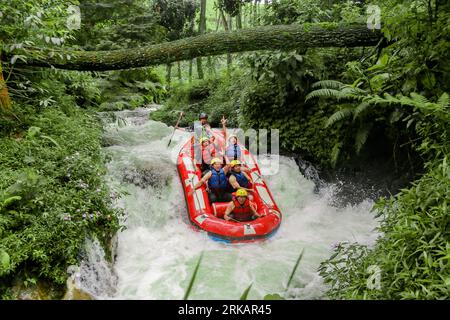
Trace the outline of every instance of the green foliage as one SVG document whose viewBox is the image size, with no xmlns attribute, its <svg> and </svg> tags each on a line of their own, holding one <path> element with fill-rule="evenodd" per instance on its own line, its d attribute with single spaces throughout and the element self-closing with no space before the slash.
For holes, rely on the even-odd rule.
<svg viewBox="0 0 450 320">
<path fill-rule="evenodd" d="M 242 123 L 245 127 L 274 129 L 279 129 L 281 148 L 285 151 L 302 153 L 309 159 L 322 166 L 327 167 L 332 166 L 330 150 L 340 141 L 348 138 L 339 134 L 339 126 L 332 128 L 332 133 L 323 130 L 328 117 L 335 112 L 335 106 L 322 103 L 317 104 L 304 99 L 313 83 L 327 75 L 327 71 L 324 67 L 335 59 L 336 50 L 313 50 L 309 54 L 303 55 L 297 52 L 278 53 L 248 57 L 251 72 L 248 76 L 251 81 L 245 86 L 240 99 L 242 118 Z"/>
<path fill-rule="evenodd" d="M 274 294 L 268 294 L 263 297 L 263 300 L 286 300 L 283 297 L 276 293 Z"/>
<path fill-rule="evenodd" d="M 170 41 L 176 40 L 184 36 L 191 36 L 195 35 L 194 28 L 194 21 L 196 14 L 200 8 L 200 3 L 196 0 L 184 0 L 180 1 L 162 0 L 155 0 L 153 5 L 156 12 L 158 12 L 160 17 L 159 20 L 160 25 L 164 27 L 167 31 L 167 35 L 166 38 Z"/>
<path fill-rule="evenodd" d="M 161 103 L 167 94 L 166 89 L 157 73 L 151 68 L 143 68 L 134 70 L 125 70 L 109 72 L 102 74 L 100 79 L 97 82 L 101 94 L 99 100 L 101 102 L 98 108 L 101 111 L 113 111 L 127 109 L 134 109 L 138 107 L 142 107 L 148 104 Z"/>
<path fill-rule="evenodd" d="M 347 23 L 364 23 L 365 21 L 364 13 L 360 5 L 354 1 L 338 1 L 340 3 L 333 3 L 337 1 L 320 0 L 282 0 L 278 1 L 272 1 L 268 7 L 267 13 L 264 15 L 263 20 L 266 24 L 287 24 L 296 23 L 301 24 L 308 23 L 329 22 L 333 21 Z"/>
<path fill-rule="evenodd" d="M 286 287 L 286 289 L 288 289 L 294 277 L 294 276 L 299 264 L 303 257 L 304 250 L 302 250 L 298 258 L 297 259 L 295 264 L 288 281 Z"/>
<path fill-rule="evenodd" d="M 341 244 L 335 249 L 335 253 L 325 262 L 321 264 L 320 273 L 331 287 L 329 294 L 331 298 L 348 299 L 447 299 L 450 293 L 448 284 L 450 280 L 450 246 L 448 240 L 450 236 L 449 226 L 450 222 L 447 202 L 450 195 L 450 172 L 446 157 L 440 161 L 432 162 L 430 171 L 426 174 L 409 189 L 404 189 L 396 196 L 386 200 L 379 200 L 374 209 L 382 219 L 379 231 L 383 234 L 373 249 L 357 244 Z M 371 275 L 369 266 L 375 266 L 381 270 L 379 289 L 367 285 Z"/>
<path fill-rule="evenodd" d="M 80 7 L 82 23 L 81 28 L 75 33 L 76 39 L 73 43 L 81 46 L 87 50 L 109 50 L 134 47 L 140 46 L 146 44 L 153 44 L 163 42 L 168 31 L 160 24 L 160 15 L 152 7 L 154 1 L 128 0 L 111 0 L 107 2 L 100 2 L 96 0 L 80 0 Z"/>
<path fill-rule="evenodd" d="M 448 52 L 449 42 L 441 36 L 448 26 L 445 22 L 449 15 L 448 4 L 441 2 L 424 2 L 389 1 L 384 3 L 385 24 L 383 31 L 388 40 L 397 40 L 377 55 L 372 65 L 363 60 L 349 64 L 344 78 L 353 81 L 352 85 L 337 86 L 331 82 L 324 86 L 340 91 L 349 86 L 363 88 L 364 92 L 345 97 L 347 106 L 353 113 L 353 120 L 364 124 L 361 129 L 370 124 L 382 123 L 408 135 L 408 144 L 418 152 L 424 160 L 427 172 L 409 188 L 390 198 L 379 200 L 374 208 L 381 220 L 379 231 L 381 235 L 373 248 L 358 244 L 339 244 L 330 258 L 320 266 L 320 273 L 331 287 L 328 293 L 331 298 L 344 299 L 446 299 L 449 295 L 449 259 L 449 218 L 447 202 L 449 198 L 450 180 L 448 161 L 450 154 L 450 125 L 448 87 Z M 361 131 L 356 134 L 358 148 L 365 142 L 367 132 Z M 341 93 L 330 95 L 318 93 L 314 96 L 339 97 Z M 372 286 L 378 276 L 380 286 Z M 350 101 L 358 101 L 354 106 L 348 106 Z"/>
<path fill-rule="evenodd" d="M 253 284 L 252 282 L 244 291 L 240 298 L 240 300 L 246 300 L 248 299 L 248 295 L 250 291 Z"/>
<path fill-rule="evenodd" d="M 111 207 L 109 190 L 105 186 L 103 176 L 106 170 L 100 144 L 101 125 L 94 116 L 75 110 L 73 116 L 69 117 L 59 110 L 46 108 L 42 113 L 27 116 L 32 124 L 25 133 L 0 138 L 0 165 L 2 169 L 0 173 L 0 251 L 1 255 L 0 292 L 4 292 L 14 277 L 26 269 L 28 273 L 47 279 L 56 284 L 64 284 L 67 277 L 66 268 L 70 265 L 78 263 L 78 257 L 86 236 L 96 236 L 106 246 L 110 238 L 119 228 L 119 216 L 122 212 Z"/>
<path fill-rule="evenodd" d="M 203 257 L 203 251 L 202 251 L 197 262 L 193 273 L 191 278 L 187 289 L 186 290 L 183 300 L 187 300 L 192 290 L 193 285 L 195 281 L 200 264 Z"/>
<path fill-rule="evenodd" d="M 230 78 L 224 74 L 214 78 L 210 78 L 203 80 L 198 80 L 190 84 L 186 83 L 176 85 L 171 88 L 171 95 L 162 108 L 150 114 L 151 119 L 164 122 L 169 125 L 174 125 L 177 120 L 180 111 L 184 112 L 184 116 L 179 126 L 190 126 L 194 121 L 198 120 L 198 114 L 205 111 L 209 116 L 208 120 L 214 126 L 219 126 L 222 115 L 226 116 L 230 127 L 238 126 L 238 116 L 239 105 L 237 97 L 240 93 L 239 89 L 243 87 L 243 80 L 238 72 Z"/>
</svg>

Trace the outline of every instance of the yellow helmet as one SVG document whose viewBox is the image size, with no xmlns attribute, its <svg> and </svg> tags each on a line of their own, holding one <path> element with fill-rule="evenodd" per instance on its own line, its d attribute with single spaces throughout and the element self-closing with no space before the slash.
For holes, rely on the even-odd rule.
<svg viewBox="0 0 450 320">
<path fill-rule="evenodd" d="M 234 167 L 236 165 L 241 165 L 242 163 L 238 160 L 233 160 L 232 162 L 231 160 L 230 167 Z"/>
<path fill-rule="evenodd" d="M 246 197 L 248 196 L 248 192 L 244 189 L 238 189 L 236 193 L 236 196 L 239 197 Z"/>
<path fill-rule="evenodd" d="M 214 165 L 216 163 L 223 163 L 221 162 L 223 161 L 218 158 L 213 158 L 210 163 L 212 165 Z"/>
<path fill-rule="evenodd" d="M 203 137 L 200 139 L 200 143 L 204 143 L 202 142 L 207 141 L 209 142 L 209 138 L 207 137 Z"/>
</svg>

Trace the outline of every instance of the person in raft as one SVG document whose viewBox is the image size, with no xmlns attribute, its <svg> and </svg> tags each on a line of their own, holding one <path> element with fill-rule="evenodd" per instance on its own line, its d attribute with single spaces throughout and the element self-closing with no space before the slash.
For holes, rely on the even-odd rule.
<svg viewBox="0 0 450 320">
<path fill-rule="evenodd" d="M 229 173 L 228 179 L 231 192 L 235 192 L 239 189 L 244 189 L 249 192 L 253 192 L 252 188 L 251 177 L 245 172 L 241 170 L 241 162 L 238 160 L 233 160 L 230 164 L 231 169 Z M 250 194 L 250 200 L 252 200 Z"/>
<path fill-rule="evenodd" d="M 211 160 L 211 170 L 206 173 L 202 178 L 202 179 L 195 184 L 193 189 L 189 192 L 189 196 L 193 195 L 196 189 L 200 188 L 203 184 L 207 183 L 208 195 L 211 203 L 216 202 L 226 202 L 231 201 L 232 197 L 228 190 L 228 183 L 227 174 L 229 170 L 229 166 L 227 165 L 222 168 L 222 162 L 219 158 L 215 158 Z"/>
<path fill-rule="evenodd" d="M 205 112 L 201 112 L 199 115 L 199 122 L 194 122 L 190 127 L 186 128 L 184 128 L 176 126 L 175 128 L 184 131 L 194 131 L 196 135 L 198 141 L 203 137 L 207 136 L 206 137 L 210 138 L 214 135 L 213 134 L 210 124 L 208 122 L 208 116 Z"/>
<path fill-rule="evenodd" d="M 240 222 L 243 221 L 247 221 L 254 220 L 260 217 L 256 210 L 256 206 L 253 202 L 249 200 L 248 196 L 248 192 L 244 189 L 238 189 L 233 195 L 232 201 L 228 205 L 225 212 L 224 217 L 225 220 L 235 220 Z"/>
<path fill-rule="evenodd" d="M 230 163 L 233 160 L 242 160 L 242 153 L 241 148 L 238 144 L 238 139 L 236 135 L 234 134 L 230 135 L 227 139 L 227 133 L 226 124 L 227 120 L 223 117 L 221 122 L 223 127 L 223 130 L 225 141 L 227 141 L 227 145 L 225 149 L 225 157 L 226 163 Z"/>
<path fill-rule="evenodd" d="M 199 115 L 199 122 L 195 122 L 193 127 L 194 131 L 197 135 L 197 137 L 206 137 L 211 138 L 213 135 L 211 127 L 209 123 L 208 122 L 208 116 L 205 112 L 201 112 Z"/>
<path fill-rule="evenodd" d="M 209 169 L 211 164 L 211 160 L 216 157 L 216 150 L 215 145 L 211 143 L 209 138 L 207 137 L 203 137 L 200 139 L 201 147 L 201 171 L 204 172 Z"/>
</svg>

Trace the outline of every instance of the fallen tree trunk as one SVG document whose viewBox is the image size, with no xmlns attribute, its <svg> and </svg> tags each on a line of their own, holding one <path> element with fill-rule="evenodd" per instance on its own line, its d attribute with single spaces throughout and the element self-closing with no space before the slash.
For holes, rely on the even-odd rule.
<svg viewBox="0 0 450 320">
<path fill-rule="evenodd" d="M 232 32 L 224 32 L 210 33 L 170 42 L 163 43 L 146 47 L 109 51 L 86 51 L 34 50 L 28 60 L 26 65 L 46 67 L 52 66 L 56 68 L 75 70 L 86 70 L 95 71 L 124 69 L 171 63 L 183 60 L 189 60 L 197 57 L 217 55 L 228 53 L 262 50 L 290 50 L 300 48 L 323 47 L 355 47 L 376 45 L 382 37 L 381 32 L 369 30 L 366 26 L 350 26 L 322 27 L 318 25 L 279 25 L 277 26 L 267 26 L 249 29 L 244 29 Z"/>
</svg>

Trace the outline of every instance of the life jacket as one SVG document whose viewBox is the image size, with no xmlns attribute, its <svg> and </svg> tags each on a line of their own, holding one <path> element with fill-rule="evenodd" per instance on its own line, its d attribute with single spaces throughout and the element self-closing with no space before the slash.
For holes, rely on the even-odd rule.
<svg viewBox="0 0 450 320">
<path fill-rule="evenodd" d="M 239 145 L 237 144 L 232 144 L 234 145 L 229 145 L 226 150 L 226 156 L 231 160 L 239 160 L 241 157 L 241 149 Z"/>
<path fill-rule="evenodd" d="M 231 170 L 231 174 L 234 176 L 235 176 L 237 183 L 238 181 L 239 186 L 245 188 L 249 188 L 251 187 L 250 182 L 244 174 L 243 172 L 237 173 Z"/>
<path fill-rule="evenodd" d="M 236 193 L 232 193 L 233 197 L 232 200 L 235 207 L 233 211 L 232 212 L 234 215 L 234 219 L 241 221 L 243 221 L 250 220 L 253 214 L 253 213 L 250 206 L 251 206 L 255 207 L 253 203 L 247 197 L 244 203 L 245 204 L 240 204 L 238 200 L 237 201 Z"/>
<path fill-rule="evenodd" d="M 209 165 L 211 162 L 212 158 L 214 158 L 216 154 L 216 149 L 215 151 L 214 145 L 211 144 L 206 147 L 206 148 L 202 146 L 202 162 Z"/>
<path fill-rule="evenodd" d="M 228 180 L 222 167 L 219 171 L 217 171 L 213 168 L 211 168 L 212 175 L 208 181 L 208 186 L 211 191 L 225 191 L 227 188 L 228 184 Z"/>
</svg>

